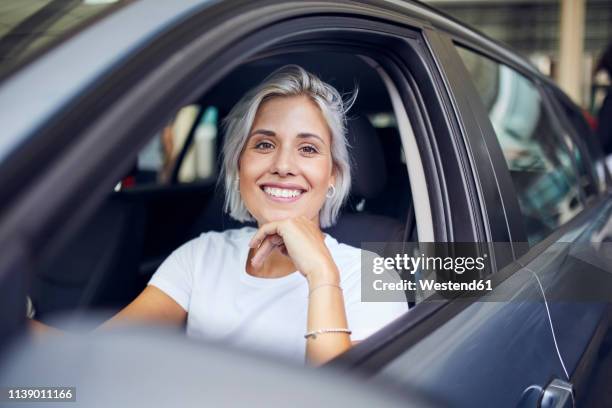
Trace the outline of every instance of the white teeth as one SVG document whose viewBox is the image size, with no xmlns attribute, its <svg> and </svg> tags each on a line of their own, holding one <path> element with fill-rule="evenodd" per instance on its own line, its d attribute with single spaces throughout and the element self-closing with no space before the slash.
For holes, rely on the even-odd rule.
<svg viewBox="0 0 612 408">
<path fill-rule="evenodd" d="M 264 187 L 264 192 L 269 195 L 276 197 L 288 198 L 293 197 L 299 196 L 303 192 L 300 190 L 285 189 L 269 187 Z"/>
</svg>

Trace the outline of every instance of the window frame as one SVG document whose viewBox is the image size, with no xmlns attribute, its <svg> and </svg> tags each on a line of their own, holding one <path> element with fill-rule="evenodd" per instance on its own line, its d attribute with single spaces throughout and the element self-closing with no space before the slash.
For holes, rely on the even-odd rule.
<svg viewBox="0 0 612 408">
<path fill-rule="evenodd" d="M 485 108 L 468 71 L 455 47 L 460 43 L 467 48 L 473 50 L 471 46 L 448 34 L 441 32 L 438 35 L 447 55 L 443 68 L 448 79 L 448 92 L 454 96 L 456 104 L 461 106 L 464 113 L 463 120 L 470 120 L 471 126 L 463 131 L 463 136 L 466 140 L 466 145 L 469 150 L 473 168 L 473 176 L 482 190 L 481 194 L 480 207 L 483 217 L 488 223 L 490 232 L 487 237 L 487 242 L 525 242 L 527 235 L 522 223 L 522 215 L 512 181 L 506 165 L 504 156 Z M 522 252 L 522 246 L 516 247 L 512 245 L 513 254 L 497 254 L 499 258 L 497 264 L 500 269 L 512 261 Z M 500 227 L 501 223 L 506 229 Z"/>
<path fill-rule="evenodd" d="M 409 16 L 395 15 L 404 24 L 382 23 L 377 18 L 389 17 L 385 9 L 336 7 L 345 14 L 341 17 L 330 12 L 330 7 L 321 9 L 331 14 L 328 21 L 319 16 L 307 17 L 318 10 L 315 4 L 307 10 L 293 11 L 296 20 L 287 19 L 287 11 L 283 7 L 276 15 L 268 13 L 267 18 L 275 16 L 280 22 L 269 25 L 251 37 L 226 40 L 232 44 L 226 49 L 219 43 L 216 48 L 206 47 L 214 37 L 200 37 L 210 26 L 203 12 L 181 23 L 180 27 L 165 34 L 162 47 L 146 48 L 88 89 L 64 107 L 40 129 L 35 140 L 37 144 L 50 143 L 59 132 L 75 135 L 71 144 L 62 149 L 41 175 L 38 182 L 11 203 L 9 210 L 4 213 L 2 238 L 23 242 L 33 262 L 60 247 L 71 234 L 91 216 L 120 177 L 131 167 L 134 159 L 153 133 L 165 123 L 169 114 L 208 89 L 221 77 L 244 59 L 256 46 L 267 47 L 280 38 L 264 40 L 281 27 L 284 31 L 276 35 L 289 37 L 295 35 L 297 18 L 302 17 L 323 30 L 342 29 L 329 21 L 353 21 L 353 30 L 363 32 L 368 30 L 379 35 L 396 35 L 396 45 L 404 45 L 403 52 L 387 59 L 390 63 L 386 71 L 398 88 L 410 119 L 420 118 L 413 124 L 424 166 L 431 179 L 428 185 L 432 206 L 433 217 L 437 217 L 435 239 L 444 240 L 477 237 L 482 228 L 472 200 L 472 194 L 463 189 L 473 183 L 466 166 L 466 158 L 456 150 L 456 134 L 460 121 L 449 113 L 453 108 L 439 77 L 437 63 L 432 59 L 420 33 L 422 26 Z M 417 338 L 427 335 L 432 326 L 426 326 L 425 332 L 413 329 L 426 318 L 449 302 L 438 302 L 433 309 L 422 307 L 380 331 L 378 335 L 361 344 L 357 352 L 370 355 L 383 349 L 389 339 L 397 337 L 397 327 Z M 198 57 L 191 65 L 184 64 L 182 59 L 170 57 L 178 55 Z M 411 77 L 411 64 L 418 64 L 421 77 Z M 24 270 L 10 272 L 26 278 L 32 267 L 32 263 Z M 263 19 L 257 27 L 265 27 L 270 21 Z M 459 183 L 449 182 L 447 177 L 458 178 Z M 427 79 L 428 87 L 424 90 L 421 81 Z M 419 108 L 423 108 L 426 115 L 421 118 Z M 443 145 L 446 150 L 441 154 L 437 151 Z M 88 112 L 86 123 L 81 116 Z M 411 93 L 414 88 L 424 92 Z M 457 217 L 447 217 L 452 211 Z M 83 157 L 91 157 L 84 164 Z M 436 101 L 432 107 L 427 101 Z M 42 199 L 50 194 L 51 200 Z M 446 167 L 441 166 L 443 156 Z M 469 226 L 461 230 L 456 226 Z M 98 181 L 92 187 L 91 180 Z"/>
<path fill-rule="evenodd" d="M 467 170 L 460 173 L 469 179 L 459 183 L 449 183 L 445 176 L 438 174 L 442 155 L 449 160 L 449 151 L 442 153 L 434 153 L 441 140 L 431 139 L 447 137 L 447 147 L 455 156 L 457 147 L 457 135 L 459 124 L 457 117 L 448 114 L 448 110 L 439 111 L 449 116 L 438 117 L 438 120 L 428 119 L 431 113 L 424 113 L 417 108 L 431 106 L 425 102 L 426 98 L 440 98 L 438 109 L 452 109 L 451 103 L 443 87 L 439 87 L 441 79 L 431 56 L 421 42 L 418 30 L 410 30 L 388 24 L 376 23 L 346 17 L 331 19 L 326 22 L 318 21 L 322 26 L 333 27 L 335 31 L 341 32 L 353 29 L 361 31 L 372 30 L 369 35 L 377 36 L 401 33 L 406 36 L 400 40 L 410 44 L 395 43 L 401 50 L 402 58 L 395 58 L 382 52 L 362 47 L 361 49 L 369 58 L 373 58 L 385 71 L 399 91 L 409 118 L 412 122 L 424 165 L 434 169 L 429 175 L 428 188 L 430 192 L 435 189 L 453 188 L 451 192 L 446 191 L 446 200 L 449 196 L 457 198 L 462 194 L 467 203 L 469 193 L 462 191 L 465 182 L 473 182 Z M 390 356 L 387 348 L 405 347 L 408 342 L 416 342 L 453 316 L 448 314 L 436 314 L 453 301 L 441 298 L 436 302 L 419 304 L 408 313 L 363 341 L 358 345 L 336 359 L 332 364 L 348 368 L 358 368 L 362 370 L 368 370 L 383 366 Z M 425 78 L 415 78 L 413 75 L 416 64 L 422 64 L 418 70 L 423 75 L 431 75 L 432 84 L 437 89 L 430 89 L 430 94 L 425 97 L 422 93 L 422 84 Z M 282 45 L 266 52 L 265 56 L 292 52 L 292 48 Z M 360 51 L 359 46 L 333 44 L 326 51 L 331 51 L 336 47 L 343 51 L 352 50 L 356 53 Z M 446 241 L 457 237 L 446 235 L 443 228 L 439 228 L 435 231 L 436 241 Z M 322 50 L 317 43 L 307 45 L 294 43 L 295 49 L 306 51 L 310 45 L 318 51 Z M 461 223 L 445 227 L 464 232 L 462 216 L 454 218 Z M 454 205 L 439 202 L 445 198 L 430 196 L 432 204 L 437 200 L 440 207 Z M 338 22 L 344 20 L 359 26 L 348 28 Z M 424 323 L 435 314 L 442 319 L 431 320 L 429 325 Z M 447 169 L 446 175 L 457 173 L 455 169 Z M 435 178 L 441 179 L 441 185 L 436 185 Z M 297 31 L 296 25 L 293 21 L 291 29 Z M 382 32 L 381 27 L 386 27 L 390 32 Z M 433 131 L 434 121 L 439 127 Z M 448 126 L 447 130 L 441 130 L 440 126 Z M 464 240 L 469 241 L 466 235 L 461 235 Z M 471 226 L 469 230 L 474 233 L 475 228 Z M 385 44 L 387 48 L 394 48 L 389 44 Z M 478 218 L 473 213 L 471 219 Z M 409 50 L 415 53 L 406 55 Z M 441 212 L 440 217 L 448 214 Z M 469 235 L 473 241 L 475 235 Z M 310 27 L 311 35 L 314 28 Z M 416 47 L 421 47 L 417 53 Z"/>
</svg>

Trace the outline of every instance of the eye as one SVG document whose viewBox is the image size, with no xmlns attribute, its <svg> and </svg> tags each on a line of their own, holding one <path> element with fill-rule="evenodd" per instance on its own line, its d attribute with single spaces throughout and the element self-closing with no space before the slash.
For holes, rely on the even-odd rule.
<svg viewBox="0 0 612 408">
<path fill-rule="evenodd" d="M 311 145 L 305 145 L 300 148 L 300 151 L 308 155 L 312 155 L 318 153 L 318 149 L 315 147 Z"/>
<path fill-rule="evenodd" d="M 256 143 L 254 147 L 257 151 L 258 150 L 266 151 L 274 148 L 274 145 L 271 143 L 267 141 L 261 141 L 257 143 Z"/>
</svg>

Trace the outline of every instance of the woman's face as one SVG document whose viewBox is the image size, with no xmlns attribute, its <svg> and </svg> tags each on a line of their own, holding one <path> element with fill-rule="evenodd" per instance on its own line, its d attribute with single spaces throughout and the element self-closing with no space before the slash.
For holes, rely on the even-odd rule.
<svg viewBox="0 0 612 408">
<path fill-rule="evenodd" d="M 324 117 L 316 104 L 306 96 L 273 97 L 260 105 L 239 162 L 240 192 L 246 207 L 260 225 L 268 222 L 301 216 L 305 216 L 318 224 L 320 210 L 324 203 L 329 186 L 334 184 L 335 178 L 331 153 L 331 135 Z"/>
</svg>

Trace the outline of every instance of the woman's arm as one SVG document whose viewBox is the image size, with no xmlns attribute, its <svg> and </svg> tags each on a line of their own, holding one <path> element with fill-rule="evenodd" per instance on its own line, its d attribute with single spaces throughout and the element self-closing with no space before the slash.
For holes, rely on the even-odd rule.
<svg viewBox="0 0 612 408">
<path fill-rule="evenodd" d="M 161 290 L 154 286 L 148 285 L 139 296 L 117 314 L 97 328 L 97 330 L 113 327 L 132 322 L 168 325 L 173 326 L 183 326 L 187 317 L 187 312 L 175 301 Z"/>
<path fill-rule="evenodd" d="M 308 279 L 309 287 L 309 297 L 307 327 L 308 332 L 326 328 L 348 328 L 343 293 L 339 286 L 339 274 L 336 266 L 333 262 L 326 267 L 321 269 L 319 274 Z M 308 361 L 314 365 L 319 365 L 323 364 L 349 349 L 352 345 L 349 333 L 329 333 L 307 338 L 306 353 Z"/>
<path fill-rule="evenodd" d="M 111 327 L 115 327 L 132 322 L 139 323 L 145 323 L 167 325 L 180 327 L 184 324 L 187 316 L 187 312 L 169 296 L 155 286 L 148 285 L 141 293 L 138 297 L 114 316 L 94 330 L 103 330 Z M 31 333 L 35 335 L 48 334 L 61 334 L 61 331 L 35 320 L 30 320 L 29 325 Z"/>
<path fill-rule="evenodd" d="M 349 330 L 342 291 L 339 286 L 340 280 L 340 274 L 324 241 L 324 235 L 316 224 L 304 217 L 272 222 L 261 226 L 250 242 L 250 246 L 257 249 L 251 261 L 255 267 L 261 266 L 266 258 L 272 251 L 279 249 L 291 258 L 295 266 L 308 279 L 309 289 L 309 298 L 307 324 L 304 333 L 325 329 L 340 329 Z M 306 358 L 312 365 L 320 365 L 325 363 L 349 349 L 352 345 L 349 332 L 336 332 L 307 337 Z"/>
</svg>

